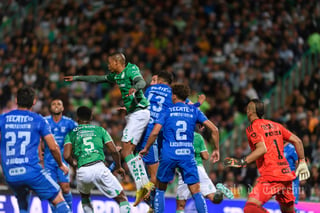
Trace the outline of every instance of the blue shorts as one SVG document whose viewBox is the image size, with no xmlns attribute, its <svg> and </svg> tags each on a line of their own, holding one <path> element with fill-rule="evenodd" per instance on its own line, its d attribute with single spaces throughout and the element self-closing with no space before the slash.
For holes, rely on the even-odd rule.
<svg viewBox="0 0 320 213">
<path fill-rule="evenodd" d="M 65 175 L 61 169 L 60 170 L 57 164 L 46 164 L 45 162 L 45 169 L 52 178 L 54 180 L 59 183 L 68 183 L 70 182 L 70 178 L 69 173 Z"/>
<path fill-rule="evenodd" d="M 199 182 L 199 178 L 197 166 L 194 157 L 178 160 L 174 159 L 170 159 L 167 157 L 161 157 L 159 166 L 157 174 L 157 178 L 160 182 L 165 183 L 167 183 L 173 180 L 175 173 L 176 168 L 178 168 L 181 173 L 184 183 L 191 185 Z"/>
<path fill-rule="evenodd" d="M 29 194 L 29 189 L 33 190 L 38 196 L 41 200 L 47 200 L 52 201 L 58 194 L 60 190 L 59 186 L 50 176 L 44 169 L 43 169 L 36 174 L 35 173 L 26 175 L 26 178 L 22 181 L 11 182 L 7 182 L 10 187 L 14 192 L 19 201 L 21 199 L 24 200 Z"/>
<path fill-rule="evenodd" d="M 143 156 L 143 162 L 147 165 L 151 165 L 159 162 L 159 154 L 157 142 L 156 140 L 155 143 L 150 147 L 149 152 L 147 155 Z M 149 137 L 150 134 L 152 130 L 151 128 L 146 128 L 146 129 L 142 137 L 142 139 L 140 143 L 138 144 L 136 148 L 138 152 L 142 150 L 145 146 Z"/>
</svg>

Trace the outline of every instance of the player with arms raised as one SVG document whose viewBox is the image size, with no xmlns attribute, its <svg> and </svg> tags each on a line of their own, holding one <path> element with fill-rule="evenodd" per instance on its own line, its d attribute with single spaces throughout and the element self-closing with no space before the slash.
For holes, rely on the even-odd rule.
<svg viewBox="0 0 320 213">
<path fill-rule="evenodd" d="M 251 124 L 247 127 L 246 132 L 252 152 L 243 159 L 227 158 L 224 160 L 225 166 L 236 167 L 243 167 L 250 163 L 256 161 L 257 167 L 261 176 L 258 178 L 257 183 L 250 194 L 247 202 L 244 208 L 244 213 L 262 213 L 267 212 L 262 206 L 273 196 L 275 195 L 278 202 L 279 202 L 282 213 L 294 213 L 294 201 L 295 199 L 292 190 L 292 182 L 295 178 L 295 174 L 291 171 L 288 163 L 284 156 L 284 140 L 288 141 L 294 145 L 299 157 L 299 162 L 296 174 L 300 180 L 306 180 L 310 175 L 309 171 L 306 164 L 302 142 L 298 137 L 285 128 L 280 124 L 266 119 L 262 119 L 264 112 L 264 103 L 257 99 L 252 99 L 247 106 L 247 117 Z"/>
<path fill-rule="evenodd" d="M 123 147 L 121 151 L 122 158 L 124 159 L 135 182 L 138 190 L 136 194 L 136 204 L 153 188 L 154 184 L 149 181 L 143 162 L 140 156 L 134 156 L 133 152 L 141 137 L 149 121 L 150 115 L 150 111 L 148 110 L 149 102 L 145 97 L 142 90 L 147 85 L 143 78 L 138 67 L 135 65 L 130 63 L 126 64 L 125 56 L 121 53 L 114 53 L 108 56 L 108 68 L 111 73 L 106 75 L 99 76 L 95 75 L 89 76 L 66 76 L 65 81 L 84 81 L 94 83 L 115 83 L 119 86 L 127 113 L 126 120 L 126 125 L 123 131 L 122 142 Z"/>
</svg>

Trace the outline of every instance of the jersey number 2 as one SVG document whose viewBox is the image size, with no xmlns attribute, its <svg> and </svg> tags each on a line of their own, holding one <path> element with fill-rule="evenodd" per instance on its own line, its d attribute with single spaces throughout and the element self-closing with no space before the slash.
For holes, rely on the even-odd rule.
<svg viewBox="0 0 320 213">
<path fill-rule="evenodd" d="M 187 134 L 186 136 L 187 127 L 187 123 L 184 121 L 177 121 L 176 124 L 177 127 L 179 127 L 176 131 L 176 139 L 179 140 L 187 140 Z"/>
</svg>

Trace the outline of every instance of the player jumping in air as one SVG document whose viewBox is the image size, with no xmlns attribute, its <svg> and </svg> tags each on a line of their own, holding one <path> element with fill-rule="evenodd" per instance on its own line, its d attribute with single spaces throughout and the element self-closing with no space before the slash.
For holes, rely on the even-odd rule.
<svg viewBox="0 0 320 213">
<path fill-rule="evenodd" d="M 121 151 L 122 158 L 124 159 L 135 182 L 137 189 L 135 206 L 137 205 L 145 195 L 149 193 L 154 187 L 153 183 L 149 181 L 143 162 L 140 156 L 134 156 L 133 152 L 141 137 L 149 121 L 150 115 L 150 111 L 148 110 L 149 102 L 145 97 L 142 90 L 146 85 L 138 67 L 135 65 L 130 63 L 126 64 L 125 56 L 121 53 L 115 53 L 108 56 L 108 68 L 111 73 L 106 75 L 98 76 L 94 75 L 90 76 L 66 76 L 65 81 L 84 81 L 94 83 L 115 83 L 119 86 L 127 113 L 126 120 L 126 125 L 123 131 L 122 142 L 123 147 Z"/>
</svg>

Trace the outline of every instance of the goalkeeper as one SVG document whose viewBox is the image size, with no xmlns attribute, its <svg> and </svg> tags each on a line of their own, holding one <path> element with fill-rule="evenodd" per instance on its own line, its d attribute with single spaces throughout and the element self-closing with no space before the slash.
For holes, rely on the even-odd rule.
<svg viewBox="0 0 320 213">
<path fill-rule="evenodd" d="M 242 159 L 226 158 L 224 161 L 225 166 L 230 167 L 244 167 L 248 164 L 256 161 L 257 167 L 261 176 L 257 179 L 257 183 L 254 187 L 249 195 L 248 200 L 244 208 L 244 213 L 249 213 L 253 212 L 258 213 L 263 213 L 268 212 L 262 207 L 273 195 L 279 203 L 282 213 L 294 213 L 294 203 L 295 199 L 292 188 L 292 182 L 298 175 L 300 181 L 308 179 L 310 175 L 305 159 L 302 141 L 295 135 L 278 123 L 268 120 L 262 118 L 264 111 L 264 105 L 262 101 L 254 99 L 247 104 L 247 117 L 251 124 L 247 127 L 246 132 L 249 142 L 250 147 L 252 151 L 249 155 Z M 284 140 L 288 141 L 293 144 L 298 155 L 298 166 L 295 173 L 291 171 L 288 163 L 284 155 Z"/>
</svg>

